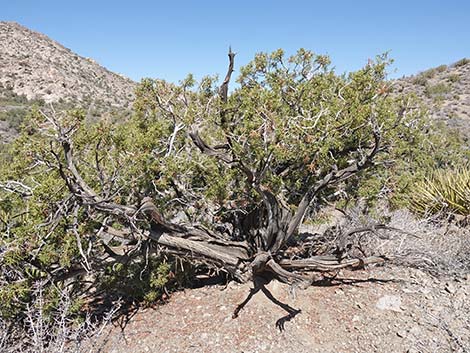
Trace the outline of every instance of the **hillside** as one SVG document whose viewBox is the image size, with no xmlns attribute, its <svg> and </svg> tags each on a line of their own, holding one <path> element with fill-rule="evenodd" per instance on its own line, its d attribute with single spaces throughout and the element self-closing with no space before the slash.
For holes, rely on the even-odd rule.
<svg viewBox="0 0 470 353">
<path fill-rule="evenodd" d="M 464 134 L 467 138 L 470 137 L 470 59 L 463 59 L 451 65 L 442 65 L 396 81 L 395 86 L 396 92 L 401 93 L 413 93 L 423 100 L 425 106 L 429 108 L 430 117 L 438 121 L 443 121 L 447 126 L 457 129 Z"/>
<path fill-rule="evenodd" d="M 96 118 L 104 113 L 130 110 L 133 101 L 136 83 L 129 79 L 110 71 L 88 58 L 84 58 L 74 53 L 60 44 L 44 35 L 33 31 L 13 22 L 0 22 L 0 143 L 7 143 L 13 139 L 21 122 L 33 105 L 43 106 L 48 103 L 53 103 L 56 109 L 67 108 L 81 106 L 88 110 L 88 115 Z"/>
<path fill-rule="evenodd" d="M 105 105 L 116 107 L 128 107 L 132 101 L 135 83 L 131 80 L 106 69 L 91 59 L 82 57 L 42 34 L 33 31 L 13 22 L 0 22 L 0 85 L 4 88 L 11 88 L 17 95 L 23 95 L 28 99 L 43 99 L 46 103 L 63 101 L 70 102 L 98 102 Z"/>
</svg>

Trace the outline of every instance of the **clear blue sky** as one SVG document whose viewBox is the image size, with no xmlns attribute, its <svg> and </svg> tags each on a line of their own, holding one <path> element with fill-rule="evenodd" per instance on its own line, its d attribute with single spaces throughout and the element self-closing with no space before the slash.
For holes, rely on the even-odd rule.
<svg viewBox="0 0 470 353">
<path fill-rule="evenodd" d="M 259 51 L 271 51 L 281 47 L 291 54 L 301 47 L 323 54 L 329 54 L 338 72 L 354 70 L 366 63 L 368 58 L 389 50 L 395 61 L 393 77 L 411 74 L 437 65 L 451 63 L 463 57 L 470 57 L 470 0 L 385 1 L 379 0 L 269 1 L 242 0 L 228 1 L 172 1 L 44 0 L 0 0 L 0 20 L 15 21 L 32 29 L 46 34 L 82 56 L 91 57 L 106 67 L 136 80 L 146 77 L 156 77 L 174 81 L 181 80 L 189 71 L 199 78 L 206 74 L 225 74 L 227 49 L 230 44 L 237 53 L 236 67 L 245 64 Z"/>
</svg>

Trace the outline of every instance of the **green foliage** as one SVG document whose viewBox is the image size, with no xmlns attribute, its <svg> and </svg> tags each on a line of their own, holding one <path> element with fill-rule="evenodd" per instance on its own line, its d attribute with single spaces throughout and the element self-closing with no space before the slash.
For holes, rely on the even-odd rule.
<svg viewBox="0 0 470 353">
<path fill-rule="evenodd" d="M 413 97 L 391 97 L 385 71 L 390 61 L 385 54 L 359 70 L 348 75 L 337 75 L 331 67 L 329 58 L 303 49 L 292 56 L 286 56 L 282 50 L 257 54 L 253 61 L 241 68 L 237 86 L 225 102 L 219 97 L 217 78 L 205 77 L 198 84 L 191 75 L 179 84 L 145 78 L 137 88 L 133 115 L 124 120 L 110 113 L 97 121 L 87 120 L 84 110 L 71 110 L 56 118 L 65 131 L 70 131 L 76 167 L 88 185 L 104 198 L 117 204 L 139 206 L 144 196 L 151 197 L 166 219 L 176 218 L 213 229 L 217 223 L 230 218 L 235 207 L 247 212 L 259 205 L 261 197 L 245 175 L 231 165 L 201 153 L 194 145 L 188 133 L 196 129 L 207 144 L 225 152 L 230 145 L 233 157 L 261 178 L 260 184 L 280 197 L 294 211 L 304 193 L 333 168 L 345 168 L 372 147 L 374 129 L 381 127 L 382 141 L 375 167 L 324 191 L 319 199 L 340 200 L 345 197 L 361 197 L 373 200 L 385 193 L 397 204 L 406 202 L 410 186 L 430 170 L 459 163 L 466 158 L 458 139 L 423 119 L 424 109 L 404 109 L 419 104 Z M 85 277 L 94 281 L 96 292 L 148 303 L 159 299 L 165 291 L 177 287 L 191 278 L 192 268 L 187 265 L 177 266 L 175 261 L 154 256 L 136 257 L 115 239 L 106 243 L 97 239 L 104 222 L 119 230 L 137 226 L 143 229 L 148 225 L 141 219 L 130 220 L 114 214 L 101 215 L 74 198 L 63 178 L 65 157 L 50 119 L 34 109 L 23 120 L 22 133 L 8 149 L 7 161 L 0 166 L 0 181 L 15 180 L 31 187 L 31 195 L 26 197 L 0 189 L 0 248 L 5 249 L 0 258 L 2 280 L 11 284 L 5 288 L 1 310 L 13 315 L 20 313 L 35 283 L 46 280 L 51 288 L 71 274 L 85 267 L 80 248 L 84 249 L 93 268 Z M 81 295 L 92 295 L 80 280 L 68 287 L 78 304 Z M 140 252 L 148 255 L 145 239 L 130 239 Z M 126 251 L 115 261 L 102 260 L 113 250 Z M 57 302 L 52 294 L 48 297 L 52 311 Z"/>
<path fill-rule="evenodd" d="M 438 71 L 436 68 L 432 68 L 420 73 L 420 76 L 429 79 L 434 78 Z"/>
<path fill-rule="evenodd" d="M 29 296 L 35 283 L 49 279 L 51 271 L 55 271 L 58 276 L 81 267 L 82 260 L 78 247 L 77 238 L 70 228 L 75 221 L 72 215 L 63 216 L 50 228 L 50 219 L 60 208 L 60 203 L 69 196 L 69 191 L 58 170 L 52 167 L 57 162 L 50 149 L 58 150 L 58 145 L 53 136 L 53 132 L 42 114 L 36 109 L 25 118 L 22 133 L 8 149 L 5 159 L 9 161 L 0 165 L 0 180 L 18 180 L 25 184 L 35 186 L 31 197 L 24 198 L 17 194 L 0 190 L 0 248 L 7 250 L 1 254 L 0 261 L 3 273 L 9 273 L 9 278 L 1 278 L 13 284 L 2 287 L 1 296 L 2 300 L 1 313 L 10 317 L 21 314 L 28 302 L 33 302 L 34 298 Z M 113 124 L 113 119 L 103 120 L 85 127 L 84 111 L 72 110 L 63 115 L 61 122 L 66 127 L 82 124 L 74 137 L 74 145 L 81 171 L 87 181 L 99 191 L 102 186 L 95 168 L 97 155 L 102 161 L 101 170 L 104 176 L 109 176 L 119 170 L 120 191 L 113 200 L 120 203 L 136 203 L 144 194 L 156 196 L 155 185 L 164 188 L 168 187 L 170 178 L 184 166 L 176 159 L 169 157 L 164 161 L 154 154 L 167 144 L 167 135 L 171 129 L 170 125 L 158 124 L 151 120 L 136 116 L 121 124 Z M 96 278 L 96 288 L 114 293 L 110 298 L 150 302 L 161 299 L 162 293 L 189 281 L 191 271 L 185 264 L 187 272 L 184 276 L 178 273 L 171 281 L 165 277 L 173 264 L 167 265 L 151 255 L 148 264 L 139 262 L 95 273 L 91 276 Z M 99 228 L 99 223 L 83 210 L 78 215 L 78 230 L 80 242 L 85 250 Z M 75 313 L 79 310 L 80 304 L 85 302 L 78 295 L 83 289 L 78 283 L 71 287 Z M 59 303 L 58 297 L 51 292 L 45 298 L 45 306 L 51 314 Z M 91 259 L 104 256 L 104 248 L 98 242 L 90 255 Z M 173 197 L 161 197 L 161 208 L 172 207 L 166 203 Z M 52 282 L 48 282 L 47 291 L 55 286 Z M 189 163 L 197 163 L 197 157 Z"/>
<path fill-rule="evenodd" d="M 412 80 L 413 83 L 417 85 L 426 86 L 428 82 L 428 79 L 425 77 L 420 75 L 416 75 Z"/>
<path fill-rule="evenodd" d="M 434 85 L 427 85 L 425 89 L 425 94 L 429 97 L 443 96 L 451 91 L 451 87 L 444 83 L 438 83 Z"/>
<path fill-rule="evenodd" d="M 428 121 L 421 119 L 413 129 L 414 133 L 402 140 L 399 140 L 390 152 L 390 156 L 394 162 L 390 164 L 386 161 L 376 169 L 377 179 L 382 180 L 382 186 L 381 191 L 385 191 L 391 206 L 398 208 L 403 207 L 409 207 L 410 200 L 409 195 L 414 193 L 414 185 L 423 179 L 432 172 L 437 169 L 444 168 L 455 168 L 467 162 L 470 157 L 469 150 L 465 148 L 465 142 L 459 132 L 450 130 L 442 124 L 433 125 Z"/>
<path fill-rule="evenodd" d="M 28 103 L 28 99 L 23 95 L 18 95 L 14 92 L 12 88 L 6 88 L 0 85 L 0 106 L 24 105 Z"/>
<path fill-rule="evenodd" d="M 469 63 L 470 63 L 470 59 L 466 58 L 463 58 L 461 59 L 454 64 L 455 67 L 460 67 L 465 65 Z"/>
<path fill-rule="evenodd" d="M 5 111 L 0 111 L 0 120 L 5 121 L 7 122 L 9 127 L 18 130 L 22 122 L 27 114 L 27 111 L 23 109 L 13 109 Z"/>
<path fill-rule="evenodd" d="M 451 83 L 455 83 L 460 81 L 461 80 L 461 76 L 459 74 L 455 73 L 454 74 L 450 74 L 447 78 Z"/>
<path fill-rule="evenodd" d="M 414 77 L 413 82 L 415 84 L 425 86 L 430 79 L 434 78 L 438 71 L 439 72 L 438 68 L 432 68 L 430 69 L 429 69 L 420 73 Z"/>
<path fill-rule="evenodd" d="M 123 298 L 128 301 L 141 302 L 147 305 L 151 305 L 162 298 L 164 294 L 181 287 L 190 283 L 192 267 L 188 264 L 183 264 L 172 260 L 168 262 L 159 258 L 149 258 L 148 261 L 127 265 L 119 263 L 108 266 L 104 274 L 101 284 L 100 289 L 106 293 L 106 300 L 110 301 L 114 299 Z"/>
<path fill-rule="evenodd" d="M 13 318 L 21 312 L 24 308 L 24 303 L 28 301 L 31 288 L 30 287 L 30 283 L 23 281 L 9 283 L 0 287 L 0 313 L 4 318 L 9 319 Z"/>
<path fill-rule="evenodd" d="M 296 191 L 287 195 L 289 201 L 295 204 L 298 196 L 302 194 L 309 183 L 322 175 L 335 162 L 339 168 L 346 166 L 349 160 L 353 158 L 356 151 L 354 147 L 362 144 L 369 145 L 372 134 L 372 126 L 367 123 L 371 114 L 377 114 L 377 120 L 385 126 L 391 126 L 396 116 L 391 105 L 393 101 L 386 96 L 387 86 L 383 81 L 388 60 L 385 56 L 377 58 L 377 64 L 368 66 L 346 77 L 336 75 L 329 69 L 323 56 L 318 57 L 307 51 L 301 49 L 295 56 L 285 59 L 281 50 L 270 54 L 259 54 L 252 63 L 241 69 L 240 83 L 242 87 L 232 95 L 230 103 L 234 106 L 240 104 L 243 115 L 232 117 L 238 123 L 234 127 L 234 134 L 241 137 L 240 146 L 236 146 L 248 165 L 256 165 L 256 161 L 265 160 L 271 153 L 275 171 L 290 166 L 291 172 L 281 177 L 273 173 L 266 175 L 268 186 L 276 192 L 286 189 Z M 312 69 L 317 70 L 315 75 L 310 73 Z M 269 143 L 264 142 L 269 135 Z M 293 66 L 286 68 L 287 63 Z"/>
<path fill-rule="evenodd" d="M 447 69 L 447 65 L 441 65 L 437 67 L 429 69 L 418 74 L 414 77 L 412 81 L 413 83 L 418 85 L 425 86 L 427 85 L 429 80 L 435 77 L 437 73 L 441 73 Z"/>
<path fill-rule="evenodd" d="M 428 178 L 414 186 L 414 191 L 411 195 L 411 206 L 414 211 L 421 214 L 438 214 L 442 212 L 449 212 L 465 216 L 470 215 L 470 169 L 467 167 L 462 167 L 458 169 L 449 169 L 439 170 L 435 172 Z"/>
</svg>

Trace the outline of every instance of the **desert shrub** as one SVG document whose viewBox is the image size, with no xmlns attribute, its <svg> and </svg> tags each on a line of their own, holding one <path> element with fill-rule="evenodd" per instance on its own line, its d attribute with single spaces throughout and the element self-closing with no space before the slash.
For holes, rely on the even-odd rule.
<svg viewBox="0 0 470 353">
<path fill-rule="evenodd" d="M 455 63 L 454 64 L 455 67 L 460 67 L 465 65 L 469 63 L 470 63 L 470 59 L 466 58 L 463 58 L 461 59 Z"/>
<path fill-rule="evenodd" d="M 32 289 L 34 300 L 29 303 L 23 312 L 25 320 L 17 321 L 14 326 L 6 317 L 0 316 L 0 352 L 5 353 L 23 353 L 46 352 L 50 353 L 95 352 L 101 351 L 99 340 L 103 335 L 103 331 L 118 315 L 122 303 L 116 302 L 97 320 L 97 316 L 87 315 L 80 317 L 75 316 L 77 306 L 66 293 L 62 292 L 55 297 L 56 309 L 52 314 L 48 309 L 49 300 L 45 292 L 44 283 L 37 283 Z"/>
<path fill-rule="evenodd" d="M 429 69 L 420 73 L 415 76 L 412 80 L 413 83 L 418 85 L 425 86 L 428 82 L 428 81 L 436 76 L 436 74 L 444 71 L 447 69 L 447 65 L 441 65 L 437 67 Z"/>
<path fill-rule="evenodd" d="M 370 255 L 392 257 L 395 264 L 410 267 L 417 268 L 435 275 L 465 276 L 470 270 L 470 263 L 468 259 L 470 255 L 470 231 L 466 228 L 451 226 L 446 222 L 442 224 L 436 216 L 423 217 L 406 209 L 392 210 L 383 206 L 370 209 L 364 209 L 363 205 L 357 204 L 345 210 L 346 216 L 338 224 L 334 224 L 332 229 L 324 234 L 328 238 L 330 246 L 334 248 L 338 243 L 349 243 L 356 244 L 363 251 Z M 350 232 L 358 229 L 370 229 L 363 233 Z M 385 228 L 376 226 L 386 224 Z"/>
<path fill-rule="evenodd" d="M 353 198 L 361 198 L 371 205 L 378 201 L 385 200 L 392 209 L 397 209 L 410 207 L 410 195 L 414 195 L 414 185 L 422 181 L 436 169 L 456 168 L 470 161 L 470 152 L 466 146 L 465 138 L 457 131 L 449 128 L 442 123 L 437 123 L 425 118 L 427 111 L 423 108 L 421 115 L 417 115 L 410 126 L 404 127 L 406 131 L 399 134 L 397 139 L 389 147 L 389 155 L 381 155 L 378 159 L 376 168 L 366 177 L 362 178 L 358 184 L 351 183 L 352 189 L 347 190 L 348 195 Z M 418 101 L 412 99 L 407 103 L 419 105 Z"/>
<path fill-rule="evenodd" d="M 424 86 L 427 84 L 428 80 L 429 79 L 424 76 L 420 75 L 416 75 L 412 80 L 412 84 L 413 83 L 417 85 Z"/>
<path fill-rule="evenodd" d="M 434 85 L 427 85 L 425 89 L 425 94 L 429 97 L 443 96 L 451 91 L 451 87 L 444 83 L 438 83 Z"/>
<path fill-rule="evenodd" d="M 7 122 L 9 127 L 15 130 L 19 130 L 19 128 L 28 112 L 28 109 L 23 108 L 19 108 L 17 109 L 13 109 L 6 111 L 0 112 L 0 120 L 6 121 Z"/>
<path fill-rule="evenodd" d="M 458 169 L 449 169 L 436 171 L 428 178 L 420 182 L 416 185 L 415 190 L 411 196 L 411 206 L 414 211 L 421 214 L 437 214 L 443 212 L 449 212 L 465 216 L 470 215 L 470 169 L 467 167 L 462 167 Z"/>
<path fill-rule="evenodd" d="M 436 68 L 432 68 L 427 70 L 423 72 L 422 72 L 419 74 L 420 76 L 425 78 L 428 79 L 434 78 L 438 71 Z"/>
<path fill-rule="evenodd" d="M 451 74 L 446 78 L 450 81 L 448 82 L 454 83 L 459 82 L 461 79 L 460 75 L 456 73 L 452 74 Z"/>
<path fill-rule="evenodd" d="M 2 86 L 0 86 L 0 106 L 3 105 L 23 105 L 27 103 L 28 103 L 27 97 L 23 95 L 19 95 L 14 92 L 12 88 L 8 87 L 6 88 Z"/>
<path fill-rule="evenodd" d="M 192 272 L 186 263 L 183 267 L 186 271 L 176 270 L 173 260 L 164 261 L 148 248 L 148 242 L 142 241 L 139 251 L 149 254 L 136 260 L 132 253 L 115 254 L 118 248 L 112 240 L 108 243 L 89 248 L 104 219 L 97 219 L 85 210 L 74 215 L 57 213 L 63 207 L 69 208 L 66 186 L 60 177 L 60 171 L 51 169 L 54 158 L 47 145 L 51 140 L 47 137 L 51 132 L 48 127 L 41 131 L 46 122 L 43 113 L 33 109 L 22 124 L 22 134 L 10 146 L 6 146 L 4 158 L 0 166 L 0 188 L 0 280 L 2 284 L 0 292 L 0 314 L 11 321 L 22 317 L 29 303 L 36 301 L 35 293 L 32 289 L 37 282 L 49 278 L 44 289 L 57 287 L 49 274 L 54 271 L 54 276 L 63 285 L 68 275 L 79 273 L 81 280 L 68 283 L 69 295 L 74 299 L 91 298 L 99 304 L 121 297 L 126 303 L 141 302 L 149 304 L 161 299 L 162 294 L 189 282 Z M 125 202 L 127 198 L 139 197 L 135 190 L 152 190 L 160 169 L 160 161 L 152 156 L 157 140 L 156 135 L 161 133 L 165 126 L 138 118 L 131 119 L 125 123 L 113 125 L 112 117 L 82 127 L 75 137 L 76 146 L 80 154 L 81 168 L 90 184 L 96 187 L 101 183 L 91 172 L 96 151 L 111 153 L 102 166 L 102 173 L 115 173 L 119 167 L 122 186 L 120 195 L 113 198 L 118 202 Z M 62 114 L 69 125 L 84 120 L 85 112 L 81 110 L 72 110 Z M 47 295 L 44 300 L 52 314 L 57 308 L 57 296 Z M 34 187 L 23 189 L 17 184 L 12 188 L 6 187 L 9 180 L 19 180 L 22 186 L 33 182 Z M 106 265 L 108 254 L 122 260 L 116 264 Z M 82 254 L 88 252 L 90 266 L 96 266 L 96 270 L 91 272 Z M 113 148 L 105 150 L 101 148 L 99 140 Z M 166 166 L 171 170 L 177 169 L 175 161 Z M 76 234 L 71 230 L 71 224 L 79 224 Z M 162 204 L 169 202 L 172 198 L 162 198 Z M 27 172 L 29 166 L 33 166 L 34 172 Z M 84 300 L 89 309 L 91 300 Z M 95 147 L 88 149 L 92 140 Z M 36 164 L 40 158 L 44 163 Z"/>
<path fill-rule="evenodd" d="M 170 258 L 164 259 L 157 257 L 151 257 L 146 261 L 134 263 L 129 265 L 121 264 L 109 265 L 104 272 L 98 290 L 103 291 L 104 295 L 102 299 L 108 302 L 123 300 L 128 303 L 130 302 L 141 303 L 145 305 L 153 305 L 176 288 L 181 288 L 191 284 L 193 267 L 188 263 L 183 263 Z"/>
</svg>

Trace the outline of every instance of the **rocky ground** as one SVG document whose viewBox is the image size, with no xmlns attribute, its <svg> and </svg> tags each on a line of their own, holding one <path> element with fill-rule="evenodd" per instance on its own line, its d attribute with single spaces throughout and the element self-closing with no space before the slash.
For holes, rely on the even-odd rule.
<svg viewBox="0 0 470 353">
<path fill-rule="evenodd" d="M 250 285 L 212 286 L 175 293 L 167 304 L 151 309 L 141 310 L 126 320 L 122 320 L 104 330 L 97 341 L 87 347 L 89 351 L 118 353 L 125 352 L 286 352 L 470 352 L 470 277 L 466 275 L 455 277 L 436 277 L 417 269 L 390 266 L 370 268 L 364 271 L 342 271 L 332 284 L 292 292 L 289 287 L 276 282 L 266 285 L 276 300 L 301 311 L 293 318 L 283 324 L 283 330 L 279 330 L 279 320 L 286 315 L 285 311 L 261 292 L 256 294 L 236 319 L 232 319 L 233 310 L 249 293 Z"/>
</svg>

